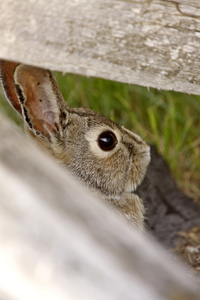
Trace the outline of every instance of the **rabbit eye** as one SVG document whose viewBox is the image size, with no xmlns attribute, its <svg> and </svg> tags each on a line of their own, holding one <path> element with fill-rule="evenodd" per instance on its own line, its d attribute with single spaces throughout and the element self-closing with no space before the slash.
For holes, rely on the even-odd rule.
<svg viewBox="0 0 200 300">
<path fill-rule="evenodd" d="M 102 133 L 101 133 L 98 138 L 98 144 L 101 149 L 105 151 L 109 151 L 113 149 L 116 145 L 117 143 L 117 139 L 114 133 L 110 131 L 106 131 Z"/>
</svg>

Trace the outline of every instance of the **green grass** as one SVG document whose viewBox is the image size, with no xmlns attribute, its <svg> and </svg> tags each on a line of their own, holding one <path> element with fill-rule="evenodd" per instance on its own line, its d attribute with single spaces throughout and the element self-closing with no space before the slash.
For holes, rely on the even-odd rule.
<svg viewBox="0 0 200 300">
<path fill-rule="evenodd" d="M 147 142 L 155 144 L 160 152 L 162 153 L 168 162 L 173 174 L 182 190 L 196 199 L 200 199 L 200 122 L 200 97 L 184 94 L 157 90 L 100 79 L 88 78 L 76 75 L 69 75 L 63 76 L 59 73 L 56 74 L 62 92 L 69 106 L 73 107 L 86 106 L 106 116 L 121 125 L 126 127 L 142 136 Z M 0 109 L 13 118 L 13 112 L 4 102 L 0 102 Z M 19 119 L 14 115 L 15 121 L 19 124 Z"/>
</svg>

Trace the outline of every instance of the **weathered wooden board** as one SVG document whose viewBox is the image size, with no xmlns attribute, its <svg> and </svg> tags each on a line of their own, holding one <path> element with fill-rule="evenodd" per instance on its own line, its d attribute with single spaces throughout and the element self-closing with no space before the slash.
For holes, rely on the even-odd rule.
<svg viewBox="0 0 200 300">
<path fill-rule="evenodd" d="M 165 251 L 155 244 L 146 236 L 141 235 L 126 223 L 125 219 L 121 219 L 104 203 L 91 195 L 52 160 L 39 151 L 32 143 L 23 136 L 4 119 L 0 117 L 0 236 L 0 299 L 20 300 L 73 299 L 110 299 L 114 300 L 129 299 L 155 300 L 174 299 L 199 299 L 199 293 L 195 287 L 188 271 L 173 261 Z"/>
<path fill-rule="evenodd" d="M 54 1 L 40 0 L 36 1 L 30 0 L 22 1 L 0 0 L 0 57 L 5 59 L 12 60 L 61 71 L 99 77 L 163 89 L 180 91 L 188 93 L 200 94 L 200 0 L 127 0 L 76 0 Z"/>
</svg>

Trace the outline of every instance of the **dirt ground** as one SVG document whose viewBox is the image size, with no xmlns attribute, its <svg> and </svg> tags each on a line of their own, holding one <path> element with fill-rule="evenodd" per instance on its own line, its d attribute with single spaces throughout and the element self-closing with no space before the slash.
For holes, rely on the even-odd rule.
<svg viewBox="0 0 200 300">
<path fill-rule="evenodd" d="M 184 260 L 195 272 L 196 273 L 200 276 L 200 227 L 193 227 L 193 228 L 187 231 L 188 232 L 182 231 L 181 230 L 178 234 L 178 243 L 174 250 L 174 252 Z"/>
</svg>

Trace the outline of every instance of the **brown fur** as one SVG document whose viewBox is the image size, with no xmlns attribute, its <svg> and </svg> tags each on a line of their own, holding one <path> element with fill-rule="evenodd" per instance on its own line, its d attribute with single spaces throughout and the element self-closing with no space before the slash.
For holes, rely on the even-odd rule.
<svg viewBox="0 0 200 300">
<path fill-rule="evenodd" d="M 18 111 L 23 117 L 28 127 L 29 133 L 36 139 L 39 144 L 65 166 L 72 173 L 77 177 L 88 187 L 102 198 L 117 206 L 138 228 L 143 229 L 144 209 L 143 204 L 140 198 L 133 193 L 135 189 L 141 182 L 144 176 L 150 160 L 149 148 L 145 142 L 137 135 L 124 128 L 119 126 L 101 115 L 94 112 L 86 108 L 69 108 L 62 97 L 53 74 L 49 71 L 33 67 L 2 61 L 1 64 L 1 77 L 5 92 L 10 102 Z M 117 143 L 113 150 L 107 151 L 101 150 L 97 142 L 99 134 L 108 130 L 114 133 L 117 138 Z"/>
</svg>

